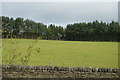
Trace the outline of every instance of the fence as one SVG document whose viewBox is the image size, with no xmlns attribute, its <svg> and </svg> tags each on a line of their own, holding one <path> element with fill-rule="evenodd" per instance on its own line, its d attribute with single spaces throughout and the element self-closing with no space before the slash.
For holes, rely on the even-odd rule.
<svg viewBox="0 0 120 80">
<path fill-rule="evenodd" d="M 66 67 L 50 66 L 27 66 L 11 65 L 2 65 L 2 75 L 3 79 L 8 78 L 13 78 L 12 80 L 15 78 L 32 78 L 39 79 L 37 78 L 41 79 L 44 78 L 42 79 L 52 78 L 50 79 L 55 78 L 70 78 L 68 79 L 73 78 L 75 79 L 80 78 L 86 79 L 89 78 L 107 78 L 105 79 L 110 78 L 108 79 L 112 78 L 111 79 L 115 78 L 119 78 L 119 68 L 99 68 L 83 67 Z"/>
</svg>

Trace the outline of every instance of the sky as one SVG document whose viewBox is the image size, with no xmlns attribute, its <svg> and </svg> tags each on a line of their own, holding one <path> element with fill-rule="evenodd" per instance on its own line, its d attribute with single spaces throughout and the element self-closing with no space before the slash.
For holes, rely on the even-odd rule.
<svg viewBox="0 0 120 80">
<path fill-rule="evenodd" d="M 15 18 L 17 17 L 21 17 L 25 19 L 29 19 L 33 20 L 37 22 L 43 23 L 48 25 L 51 24 L 60 25 L 64 27 L 68 24 L 70 24 L 82 22 L 91 22 L 96 20 L 105 22 L 118 21 L 118 2 L 2 2 L 2 16 L 6 16 Z"/>
</svg>

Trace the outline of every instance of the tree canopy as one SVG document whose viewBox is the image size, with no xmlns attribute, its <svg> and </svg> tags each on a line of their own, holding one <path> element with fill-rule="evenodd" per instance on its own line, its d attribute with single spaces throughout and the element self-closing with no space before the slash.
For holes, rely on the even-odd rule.
<svg viewBox="0 0 120 80">
<path fill-rule="evenodd" d="M 22 39 L 20 38 L 31 39 L 35 39 L 52 40 L 60 40 L 77 41 L 120 41 L 120 24 L 119 26 L 118 22 L 112 21 L 109 23 L 101 22 L 103 21 L 99 22 L 97 20 L 92 22 L 84 23 L 86 22 L 80 23 L 68 24 L 65 29 L 61 26 L 57 26 L 53 24 L 48 25 L 48 26 L 42 23 L 38 23 L 32 20 L 27 19 L 25 20 L 24 18 L 18 17 L 16 19 L 3 16 L 1 16 L 2 18 L 2 38 L 17 38 Z"/>
</svg>

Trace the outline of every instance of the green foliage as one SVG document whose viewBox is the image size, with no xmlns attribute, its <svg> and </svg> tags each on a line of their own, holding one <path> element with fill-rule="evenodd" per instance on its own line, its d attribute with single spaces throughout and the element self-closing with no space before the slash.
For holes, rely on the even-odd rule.
<svg viewBox="0 0 120 80">
<path fill-rule="evenodd" d="M 120 27 L 118 23 L 113 21 L 110 23 L 105 23 L 101 22 L 99 23 L 98 21 L 94 21 L 91 23 L 76 23 L 67 25 L 67 27 L 65 31 L 66 35 L 66 40 L 79 41 L 119 41 L 118 39 L 120 38 L 119 34 L 120 36 L 119 29 Z"/>
<path fill-rule="evenodd" d="M 69 24 L 64 28 L 60 26 L 56 26 L 52 24 L 51 24 L 48 26 L 42 23 L 38 23 L 34 21 L 28 19 L 24 20 L 24 19 L 19 17 L 15 19 L 7 17 L 2 16 L 2 20 L 3 24 L 2 26 L 3 32 L 3 38 L 15 38 L 32 39 L 36 39 L 38 38 L 46 40 L 61 40 L 78 41 L 117 41 L 115 42 L 119 41 L 120 37 L 120 25 L 116 22 L 112 21 L 111 23 L 99 22 L 97 20 L 92 22 L 86 23 L 79 23 Z"/>
</svg>

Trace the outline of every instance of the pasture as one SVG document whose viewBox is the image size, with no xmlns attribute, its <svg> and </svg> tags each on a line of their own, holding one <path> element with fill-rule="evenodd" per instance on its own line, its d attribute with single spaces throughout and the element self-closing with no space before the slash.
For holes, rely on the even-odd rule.
<svg viewBox="0 0 120 80">
<path fill-rule="evenodd" d="M 48 65 L 57 66 L 71 66 L 92 67 L 108 67 L 117 68 L 118 66 L 118 43 L 116 42 L 99 42 L 81 41 L 64 41 L 46 40 L 40 40 L 22 39 L 3 39 L 2 42 L 2 54 L 3 64 L 8 64 L 7 60 L 8 62 L 11 58 L 13 53 L 15 55 L 19 54 L 16 58 L 14 62 L 16 65 L 20 65 L 19 61 L 21 56 L 21 58 L 24 56 L 29 53 L 31 53 L 29 60 L 28 65 L 39 65 L 50 66 Z M 29 49 L 32 48 L 31 50 Z M 10 66 L 10 63 L 9 64 Z"/>
</svg>

